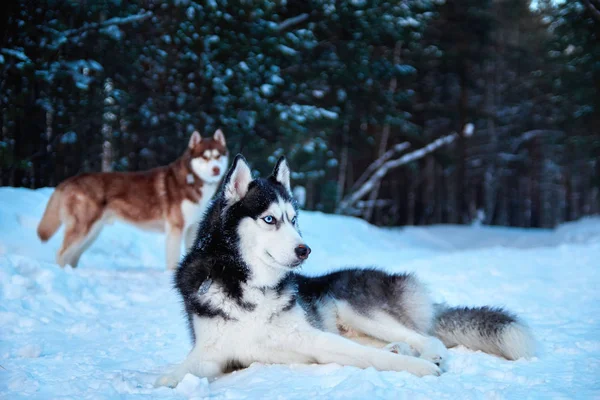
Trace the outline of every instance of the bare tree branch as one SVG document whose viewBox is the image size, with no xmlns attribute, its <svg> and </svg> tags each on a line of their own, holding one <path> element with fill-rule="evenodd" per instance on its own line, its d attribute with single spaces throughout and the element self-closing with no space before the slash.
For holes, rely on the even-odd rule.
<svg viewBox="0 0 600 400">
<path fill-rule="evenodd" d="M 343 213 L 354 205 L 359 200 L 373 189 L 378 182 L 380 182 L 389 170 L 411 162 L 421 158 L 443 146 L 453 142 L 457 138 L 458 134 L 454 133 L 440 138 L 430 143 L 426 146 L 403 156 L 397 159 L 384 162 L 369 179 L 364 182 L 356 191 L 352 191 L 345 196 L 339 204 L 336 211 L 338 213 Z"/>
<path fill-rule="evenodd" d="M 350 192 L 354 192 L 356 190 L 379 168 L 387 161 L 397 153 L 399 153 L 409 148 L 411 144 L 407 142 L 403 142 L 394 146 L 371 164 L 369 166 L 354 184 L 350 190 Z"/>
<path fill-rule="evenodd" d="M 537 137 L 541 136 L 560 135 L 564 134 L 564 132 L 559 130 L 538 129 L 532 130 L 522 133 L 520 137 L 514 141 L 512 148 L 515 152 L 522 144 L 527 142 Z"/>
</svg>

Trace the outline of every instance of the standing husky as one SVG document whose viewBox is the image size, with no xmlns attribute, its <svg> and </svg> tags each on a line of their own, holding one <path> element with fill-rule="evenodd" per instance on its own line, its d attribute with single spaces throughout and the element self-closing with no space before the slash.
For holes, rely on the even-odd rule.
<svg viewBox="0 0 600 400">
<path fill-rule="evenodd" d="M 200 226 L 196 242 L 176 273 L 175 284 L 183 298 L 194 346 L 184 362 L 172 372 L 158 379 L 157 385 L 176 386 L 188 372 L 201 377 L 218 376 L 233 366 L 247 366 L 253 362 L 272 363 L 335 363 L 363 368 L 373 367 L 379 370 L 407 371 L 418 376 L 439 375 L 447 354 L 446 346 L 463 345 L 511 359 L 532 355 L 533 340 L 527 328 L 514 316 L 500 309 L 490 308 L 450 308 L 432 303 L 424 286 L 411 274 L 389 274 L 373 269 L 347 269 L 316 277 L 307 277 L 296 272 L 312 251 L 301 237 L 298 225 L 298 211 L 290 191 L 290 171 L 283 156 L 278 162 L 271 176 L 266 179 L 252 179 L 250 170 L 243 157 L 238 155 Z"/>
<path fill-rule="evenodd" d="M 69 178 L 58 186 L 52 195 L 37 230 L 38 235 L 42 241 L 47 241 L 63 223 L 67 224 L 62 246 L 57 255 L 57 263 L 62 266 L 69 265 L 76 267 L 81 255 L 97 237 L 105 223 L 117 218 L 146 229 L 166 231 L 166 264 L 169 269 L 175 269 L 179 261 L 182 235 L 185 239 L 185 245 L 189 248 L 193 242 L 197 227 L 209 201 L 213 197 L 228 164 L 228 155 L 224 134 L 218 129 L 212 138 L 203 139 L 197 131 L 192 134 L 188 147 L 182 156 L 169 165 L 139 172 L 88 173 Z"/>
</svg>

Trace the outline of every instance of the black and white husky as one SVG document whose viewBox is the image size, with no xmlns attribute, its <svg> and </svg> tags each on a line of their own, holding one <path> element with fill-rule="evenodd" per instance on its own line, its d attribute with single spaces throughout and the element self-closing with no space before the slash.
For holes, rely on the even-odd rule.
<svg viewBox="0 0 600 400">
<path fill-rule="evenodd" d="M 419 376 L 439 375 L 447 354 L 447 347 L 461 345 L 512 359 L 532 355 L 534 342 L 527 328 L 515 316 L 496 308 L 454 308 L 433 304 L 425 287 L 411 274 L 389 274 L 373 269 L 347 269 L 315 277 L 303 276 L 297 272 L 311 251 L 300 234 L 297 208 L 291 194 L 289 166 L 282 156 L 270 177 L 252 180 L 250 169 L 242 156 L 237 155 L 219 193 L 209 207 L 200 228 L 194 247 L 181 264 L 176 274 L 175 284 L 182 296 L 194 345 L 186 359 L 170 373 L 158 379 L 157 385 L 176 386 L 188 372 L 200 377 L 215 377 L 234 367 L 247 366 L 254 362 L 271 363 L 334 363 L 362 368 L 373 367 L 379 370 L 406 371 Z"/>
</svg>

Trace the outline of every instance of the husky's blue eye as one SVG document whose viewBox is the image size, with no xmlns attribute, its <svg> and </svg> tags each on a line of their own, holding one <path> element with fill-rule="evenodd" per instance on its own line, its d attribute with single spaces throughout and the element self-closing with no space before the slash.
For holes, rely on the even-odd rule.
<svg viewBox="0 0 600 400">
<path fill-rule="evenodd" d="M 297 221 L 297 216 L 296 216 L 292 218 L 291 223 L 295 225 Z"/>
<path fill-rule="evenodd" d="M 261 219 L 268 224 L 272 225 L 276 223 L 276 219 L 273 216 L 269 215 Z"/>
</svg>

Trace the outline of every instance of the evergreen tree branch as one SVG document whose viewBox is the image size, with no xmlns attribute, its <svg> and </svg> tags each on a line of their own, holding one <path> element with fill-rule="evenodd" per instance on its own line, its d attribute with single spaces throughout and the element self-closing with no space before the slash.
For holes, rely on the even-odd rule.
<svg viewBox="0 0 600 400">
<path fill-rule="evenodd" d="M 0 48 L 0 53 L 13 57 L 21 61 L 31 63 L 32 61 L 21 51 L 13 49 L 3 48 L 1 50 Z"/>
<path fill-rule="evenodd" d="M 74 37 L 79 36 L 90 31 L 95 31 L 112 26 L 119 26 L 142 21 L 148 19 L 154 15 L 152 11 L 147 11 L 141 13 L 132 15 L 125 17 L 114 17 L 102 22 L 88 23 L 79 28 L 62 31 L 58 33 L 59 36 L 55 42 L 55 47 L 59 47 L 68 39 L 70 40 Z"/>
<path fill-rule="evenodd" d="M 305 13 L 304 13 L 297 16 L 289 18 L 283 21 L 278 25 L 277 30 L 278 32 L 282 32 L 288 30 L 293 27 L 304 22 L 309 19 L 309 14 Z"/>
<path fill-rule="evenodd" d="M 56 135 L 42 148 L 36 152 L 24 158 L 15 160 L 12 164 L 8 165 L 2 172 L 1 177 L 8 177 L 13 170 L 19 168 L 20 165 L 27 163 L 46 156 L 51 153 L 54 147 L 67 132 L 63 132 Z"/>
</svg>

